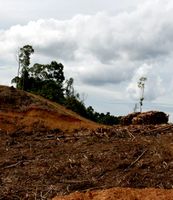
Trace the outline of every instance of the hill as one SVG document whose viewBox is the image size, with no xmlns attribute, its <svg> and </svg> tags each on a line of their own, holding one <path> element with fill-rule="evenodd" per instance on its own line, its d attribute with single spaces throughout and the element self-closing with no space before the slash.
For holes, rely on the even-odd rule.
<svg viewBox="0 0 173 200">
<path fill-rule="evenodd" d="M 20 131 L 28 131 L 28 132 L 36 130 L 52 130 L 56 129 L 65 130 L 71 130 L 81 128 L 93 128 L 98 126 L 97 124 L 86 119 L 67 109 L 59 104 L 52 102 L 41 97 L 36 95 L 19 90 L 15 89 L 14 87 L 0 86 L 0 129 L 11 132 Z"/>
</svg>

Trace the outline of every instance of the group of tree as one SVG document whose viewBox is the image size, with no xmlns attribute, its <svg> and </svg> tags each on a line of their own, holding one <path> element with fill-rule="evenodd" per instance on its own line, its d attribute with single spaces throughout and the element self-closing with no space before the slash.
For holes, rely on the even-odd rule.
<svg viewBox="0 0 173 200">
<path fill-rule="evenodd" d="M 65 80 L 64 72 L 64 68 L 63 64 L 53 61 L 49 64 L 41 64 L 37 63 L 30 67 L 30 58 L 34 51 L 33 47 L 30 45 L 26 45 L 20 48 L 17 56 L 18 64 L 18 73 L 16 77 L 12 79 L 12 83 L 16 84 L 16 88 L 29 92 L 40 95 L 46 98 L 51 100 L 62 104 L 68 108 L 81 115 L 82 116 L 99 123 L 110 125 L 117 124 L 120 122 L 119 117 L 114 116 L 107 112 L 106 114 L 102 113 L 95 112 L 93 108 L 90 106 L 87 108 L 84 103 L 84 101 L 80 99 L 80 95 L 74 90 L 74 79 L 72 78 Z"/>
</svg>

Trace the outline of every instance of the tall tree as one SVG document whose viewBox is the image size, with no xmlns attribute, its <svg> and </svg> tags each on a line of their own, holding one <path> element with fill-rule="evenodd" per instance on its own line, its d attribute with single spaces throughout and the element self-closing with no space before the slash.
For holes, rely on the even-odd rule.
<svg viewBox="0 0 173 200">
<path fill-rule="evenodd" d="M 18 73 L 16 77 L 12 80 L 12 83 L 16 83 L 16 87 L 19 89 L 27 90 L 28 85 L 29 73 L 30 57 L 32 53 L 33 55 L 34 51 L 34 50 L 32 46 L 30 45 L 26 45 L 21 48 L 20 49 L 18 53 Z"/>
<path fill-rule="evenodd" d="M 73 78 L 68 78 L 70 79 L 66 80 L 65 87 L 65 99 L 64 104 L 67 108 L 72 110 L 77 113 L 85 117 L 87 117 L 87 115 L 86 108 L 84 103 L 80 98 L 80 97 L 79 93 L 76 93 L 73 86 L 74 80 Z"/>
<path fill-rule="evenodd" d="M 65 79 L 63 70 L 64 66 L 60 63 L 55 62 L 57 61 L 52 61 L 51 64 L 43 65 L 45 64 L 37 64 L 39 63 L 34 64 L 34 66 L 30 68 L 29 73 L 30 71 L 30 82 L 31 82 L 30 86 L 30 91 L 34 92 L 52 100 L 60 102 L 63 100 L 64 96 L 63 91 L 64 93 L 63 83 Z"/>
<path fill-rule="evenodd" d="M 74 87 L 73 88 L 74 79 L 72 78 L 68 78 L 70 79 L 66 80 L 65 94 L 66 99 L 67 98 L 75 96 Z"/>
<path fill-rule="evenodd" d="M 141 90 L 140 99 L 139 106 L 140 104 L 140 112 L 142 112 L 143 101 L 144 99 L 144 95 L 145 81 L 148 79 L 146 77 L 142 77 L 139 79 L 138 86 Z"/>
</svg>

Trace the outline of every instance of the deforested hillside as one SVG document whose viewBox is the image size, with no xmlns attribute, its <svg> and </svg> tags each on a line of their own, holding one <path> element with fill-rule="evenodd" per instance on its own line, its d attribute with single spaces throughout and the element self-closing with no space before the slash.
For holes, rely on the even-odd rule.
<svg viewBox="0 0 173 200">
<path fill-rule="evenodd" d="M 101 126 L 82 117 L 60 105 L 35 95 L 16 89 L 12 87 L 0 86 L 0 193 L 0 199 L 7 200 L 15 200 L 22 199 L 27 200 L 62 199 L 101 200 L 99 199 L 131 200 L 142 199 L 142 197 L 147 191 L 146 199 L 170 199 L 173 186 L 173 125 L 167 123 L 167 116 L 162 113 L 148 112 L 150 113 L 142 113 L 134 118 L 136 122 L 129 125 L 125 124 L 126 123 L 112 126 Z M 156 124 L 154 115 L 158 120 L 164 123 Z M 127 116 L 127 123 L 131 117 Z M 150 118 L 153 123 L 148 123 Z"/>
<path fill-rule="evenodd" d="M 68 130 L 76 128 L 85 127 L 84 128 L 97 126 L 96 124 L 88 120 L 81 117 L 75 113 L 56 103 L 50 101 L 43 98 L 24 91 L 15 89 L 14 87 L 0 86 L 0 127 L 2 130 L 13 131 L 19 130 L 30 131 L 36 129 L 40 129 L 51 130 L 55 129 Z"/>
</svg>

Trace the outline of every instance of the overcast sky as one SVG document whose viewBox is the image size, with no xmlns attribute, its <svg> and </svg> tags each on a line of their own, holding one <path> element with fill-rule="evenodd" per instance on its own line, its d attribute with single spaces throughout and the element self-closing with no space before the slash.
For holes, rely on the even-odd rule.
<svg viewBox="0 0 173 200">
<path fill-rule="evenodd" d="M 173 1 L 169 0 L 99 0 L 7 0 L 0 0 L 0 84 L 11 85 L 11 79 L 17 74 L 17 64 L 15 56 L 18 48 L 28 44 L 32 45 L 35 50 L 35 52 L 31 59 L 33 64 L 37 62 L 45 64 L 55 60 L 64 64 L 66 78 L 73 77 L 75 81 L 75 87 L 85 100 L 86 105 L 92 105 L 95 110 L 99 112 L 110 112 L 111 114 L 120 115 L 127 114 L 133 111 L 133 107 L 139 100 L 139 89 L 136 84 L 141 76 L 146 76 L 144 110 L 161 110 L 171 115 L 171 119 L 173 119 L 173 45 Z"/>
</svg>

